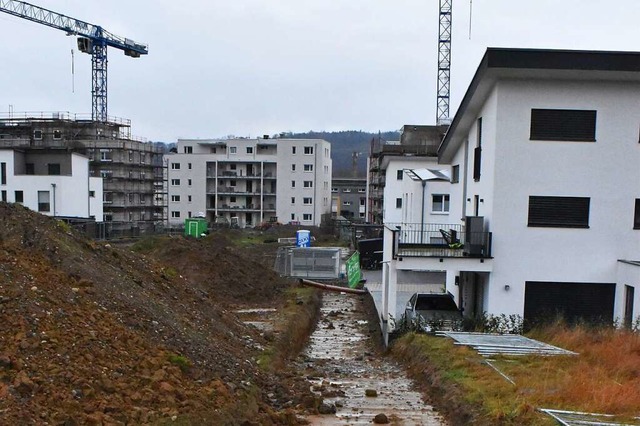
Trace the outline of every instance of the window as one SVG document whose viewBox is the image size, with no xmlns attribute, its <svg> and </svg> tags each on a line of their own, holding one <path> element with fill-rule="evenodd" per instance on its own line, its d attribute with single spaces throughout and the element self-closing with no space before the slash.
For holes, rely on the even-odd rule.
<svg viewBox="0 0 640 426">
<path fill-rule="evenodd" d="M 146 204 L 146 194 L 140 194 L 139 196 L 140 204 Z"/>
<path fill-rule="evenodd" d="M 41 212 L 49 212 L 50 210 L 50 195 L 49 191 L 38 191 L 38 211 Z"/>
<path fill-rule="evenodd" d="M 131 150 L 128 151 L 129 162 L 133 162 L 134 160 L 134 152 Z"/>
<path fill-rule="evenodd" d="M 94 198 L 95 198 L 95 192 L 94 190 L 90 190 L 89 193 L 89 197 Z M 17 193 L 19 192 L 23 192 L 21 191 L 16 191 L 16 199 L 17 197 Z"/>
<path fill-rule="evenodd" d="M 551 227 L 574 228 L 588 228 L 589 224 L 590 197 L 567 197 L 545 196 L 529 196 L 528 226 L 533 227 Z"/>
<path fill-rule="evenodd" d="M 311 205 L 312 203 L 312 197 L 304 197 L 303 200 L 303 204 L 306 205 Z"/>
<path fill-rule="evenodd" d="M 232 154 L 236 154 L 237 152 L 237 147 L 233 146 L 229 148 L 229 153 Z"/>
<path fill-rule="evenodd" d="M 362 197 L 360 199 L 360 206 L 365 206 L 366 202 L 366 198 Z"/>
<path fill-rule="evenodd" d="M 186 154 L 192 154 L 193 152 L 193 147 L 191 146 L 184 146 L 183 148 L 183 152 Z"/>
<path fill-rule="evenodd" d="M 7 196 L 7 192 L 6 190 L 2 190 L 1 192 L 0 190 L 0 201 L 5 202 L 7 202 L 8 201 Z"/>
<path fill-rule="evenodd" d="M 128 196 L 129 203 L 134 203 L 135 199 L 134 200 L 135 194 L 131 193 L 129 193 Z"/>
<path fill-rule="evenodd" d="M 640 229 L 640 199 L 635 199 L 635 204 L 634 223 L 634 229 Z"/>
<path fill-rule="evenodd" d="M 229 198 L 229 202 L 231 203 L 235 203 L 237 201 L 236 196 L 230 196 Z"/>
<path fill-rule="evenodd" d="M 295 219 L 295 214 L 293 213 L 291 213 L 291 221 L 294 221 Z"/>
<path fill-rule="evenodd" d="M 303 183 L 303 187 L 306 188 L 312 188 L 313 186 L 313 181 L 304 181 Z"/>
<path fill-rule="evenodd" d="M 352 204 L 352 202 L 350 201 L 344 201 L 343 204 L 345 206 L 351 206 Z"/>
<path fill-rule="evenodd" d="M 60 164 L 58 163 L 49 163 L 48 166 L 48 175 L 60 175 Z"/>
<path fill-rule="evenodd" d="M 304 215 L 303 213 L 303 220 L 306 221 L 311 221 L 312 219 L 312 214 L 305 213 Z"/>
<path fill-rule="evenodd" d="M 192 163 L 188 163 L 188 169 L 191 170 L 192 168 Z"/>
<path fill-rule="evenodd" d="M 112 161 L 111 149 L 101 149 L 100 152 L 100 160 L 104 162 L 108 162 Z"/>
<path fill-rule="evenodd" d="M 476 182 L 480 180 L 481 172 L 481 163 L 482 141 L 482 116 L 477 121 L 476 129 L 477 133 L 476 137 L 477 141 L 476 146 L 474 150 L 473 177 Z"/>
<path fill-rule="evenodd" d="M 313 164 L 304 164 L 304 171 L 307 172 L 312 172 L 313 170 Z"/>
<path fill-rule="evenodd" d="M 295 204 L 295 197 L 291 197 L 291 204 Z"/>
<path fill-rule="evenodd" d="M 28 175 L 34 175 L 35 173 L 35 168 L 34 163 L 26 163 L 25 166 L 25 173 Z"/>
<path fill-rule="evenodd" d="M 229 182 L 229 186 L 232 187 L 236 187 L 237 182 L 235 181 L 237 180 L 230 180 Z"/>
<path fill-rule="evenodd" d="M 345 193 L 351 193 L 351 189 L 349 188 L 344 188 L 343 191 Z"/>
<path fill-rule="evenodd" d="M 339 190 L 337 187 L 332 187 L 331 190 L 332 193 L 336 193 L 340 191 Z"/>
<path fill-rule="evenodd" d="M 110 179 L 113 175 L 113 171 L 111 170 L 101 170 L 100 172 L 100 176 L 105 179 Z M 179 178 L 178 180 L 178 186 L 179 184 Z"/>
<path fill-rule="evenodd" d="M 296 166 L 297 165 L 293 164 L 291 166 L 291 171 L 294 172 L 296 171 Z"/>
<path fill-rule="evenodd" d="M 397 170 L 397 180 L 403 180 L 403 178 L 404 170 L 400 169 L 402 170 Z"/>
<path fill-rule="evenodd" d="M 531 109 L 531 116 L 530 140 L 557 141 L 572 141 L 595 142 L 596 122 L 596 110 L 572 110 L 550 109 Z"/>
<path fill-rule="evenodd" d="M 188 179 L 188 186 L 191 186 L 192 184 L 192 179 Z"/>
<path fill-rule="evenodd" d="M 180 218 L 180 211 L 172 211 L 171 214 L 172 218 Z"/>
<path fill-rule="evenodd" d="M 396 198 L 396 208 L 402 208 L 402 198 Z"/>
<path fill-rule="evenodd" d="M 171 166 L 172 170 L 180 170 L 180 163 L 172 163 Z"/>
<path fill-rule="evenodd" d="M 180 184 L 180 179 L 171 179 L 171 185 L 174 186 L 179 186 Z"/>
<path fill-rule="evenodd" d="M 189 203 L 192 202 L 192 196 L 190 195 L 188 195 L 188 201 Z"/>
<path fill-rule="evenodd" d="M 460 167 L 459 165 L 455 165 L 452 167 L 451 182 L 452 183 L 459 183 L 459 177 Z"/>
<path fill-rule="evenodd" d="M 314 151 L 314 147 L 312 146 L 305 146 L 304 149 L 304 154 L 307 155 L 313 155 Z"/>
<path fill-rule="evenodd" d="M 230 170 L 237 170 L 237 164 L 233 163 L 235 164 L 230 164 L 229 167 Z"/>
<path fill-rule="evenodd" d="M 7 163 L 3 162 L 1 163 L 0 164 L 0 184 L 5 185 L 7 184 Z"/>
<path fill-rule="evenodd" d="M 292 154 L 295 155 L 296 153 L 296 148 L 294 145 L 292 148 Z"/>
<path fill-rule="evenodd" d="M 57 140 L 62 139 L 62 135 L 60 130 L 54 130 L 53 133 L 53 139 Z"/>
<path fill-rule="evenodd" d="M 33 135 L 34 139 L 37 140 L 42 140 L 42 130 L 34 130 Z"/>
<path fill-rule="evenodd" d="M 246 147 L 246 153 L 249 154 L 253 154 L 253 147 Z"/>
<path fill-rule="evenodd" d="M 180 195 L 172 195 L 171 197 L 171 201 L 174 202 L 180 202 L 180 197 L 181 199 Z"/>
<path fill-rule="evenodd" d="M 296 183 L 293 179 L 291 182 L 291 188 L 295 188 L 296 187 Z"/>
<path fill-rule="evenodd" d="M 365 193 L 366 191 L 366 189 L 364 188 L 359 188 L 357 192 L 360 193 Z"/>
<path fill-rule="evenodd" d="M 329 166 L 325 165 L 324 168 L 324 172 L 325 174 L 329 174 Z"/>
<path fill-rule="evenodd" d="M 14 194 L 15 202 L 18 203 L 22 203 L 24 202 L 24 198 L 23 191 L 19 190 L 21 191 L 16 190 Z"/>
<path fill-rule="evenodd" d="M 449 213 L 449 206 L 450 198 L 449 194 L 432 194 L 432 213 Z"/>
</svg>

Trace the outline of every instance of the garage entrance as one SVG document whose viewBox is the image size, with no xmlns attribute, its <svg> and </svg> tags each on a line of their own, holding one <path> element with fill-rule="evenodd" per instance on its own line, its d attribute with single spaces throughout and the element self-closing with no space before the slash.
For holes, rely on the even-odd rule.
<svg viewBox="0 0 640 426">
<path fill-rule="evenodd" d="M 525 291 L 524 318 L 528 325 L 553 321 L 560 316 L 571 325 L 580 322 L 592 324 L 609 324 L 613 321 L 615 292 L 615 283 L 586 283 L 564 282 L 549 282 L 527 281 Z"/>
</svg>

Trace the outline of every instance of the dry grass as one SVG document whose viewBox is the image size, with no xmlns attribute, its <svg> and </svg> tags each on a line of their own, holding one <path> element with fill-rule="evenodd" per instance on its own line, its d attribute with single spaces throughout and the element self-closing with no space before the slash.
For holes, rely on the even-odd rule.
<svg viewBox="0 0 640 426">
<path fill-rule="evenodd" d="M 494 365 L 515 382 L 515 387 L 485 364 L 483 358 L 467 348 L 453 345 L 449 339 L 421 335 L 409 334 L 399 339 L 392 351 L 410 364 L 414 376 L 420 380 L 450 384 L 460 391 L 458 399 L 474 408 L 477 416 L 473 424 L 522 424 L 537 425 L 556 424 L 548 418 L 536 412 L 535 408 L 548 408 L 613 414 L 621 416 L 622 421 L 640 415 L 640 334 L 611 328 L 565 327 L 560 323 L 546 328 L 534 330 L 528 336 L 579 353 L 577 356 L 496 358 Z"/>
</svg>

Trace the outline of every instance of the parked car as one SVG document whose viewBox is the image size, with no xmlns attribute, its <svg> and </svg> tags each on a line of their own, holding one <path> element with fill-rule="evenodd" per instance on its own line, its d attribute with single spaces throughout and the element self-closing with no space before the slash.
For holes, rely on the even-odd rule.
<svg viewBox="0 0 640 426">
<path fill-rule="evenodd" d="M 414 293 L 409 300 L 405 308 L 405 319 L 408 324 L 421 329 L 427 332 L 433 332 L 441 330 L 450 331 L 461 329 L 463 316 L 461 311 L 457 306 L 451 293 Z"/>
</svg>

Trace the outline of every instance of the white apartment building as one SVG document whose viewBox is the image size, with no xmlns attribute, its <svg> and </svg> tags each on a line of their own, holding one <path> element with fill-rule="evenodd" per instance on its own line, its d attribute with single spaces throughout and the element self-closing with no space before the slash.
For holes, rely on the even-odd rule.
<svg viewBox="0 0 640 426">
<path fill-rule="evenodd" d="M 177 143 L 177 152 L 165 155 L 168 166 L 168 182 L 169 222 L 174 225 L 183 223 L 185 218 L 204 214 L 211 223 L 218 222 L 233 223 L 241 227 L 255 226 L 266 221 L 314 226 L 321 225 L 322 215 L 330 212 L 332 163 L 330 142 L 318 139 L 270 139 L 266 137 L 261 139 L 196 140 L 190 139 L 180 139 Z"/>
<path fill-rule="evenodd" d="M 423 225 L 415 216 L 385 225 L 383 321 L 402 313 L 395 312 L 395 295 L 400 271 L 444 271 L 444 287 L 453 294 L 466 317 L 482 313 L 522 315 L 526 321 L 535 322 L 561 314 L 570 321 L 617 321 L 629 326 L 640 314 L 640 242 L 640 146 L 638 133 L 640 112 L 640 53 L 503 49 L 488 49 L 439 149 L 440 168 L 450 167 L 451 184 L 438 190 L 449 195 L 448 213 L 435 223 L 433 203 Z M 385 191 L 385 213 L 400 194 L 388 199 Z M 389 185 L 394 170 L 388 169 L 386 178 Z"/>
<path fill-rule="evenodd" d="M 103 193 L 102 178 L 90 177 L 89 159 L 81 154 L 56 151 L 25 151 L 10 149 L 0 149 L 0 201 L 22 204 L 33 210 L 48 216 L 103 220 Z"/>
</svg>

